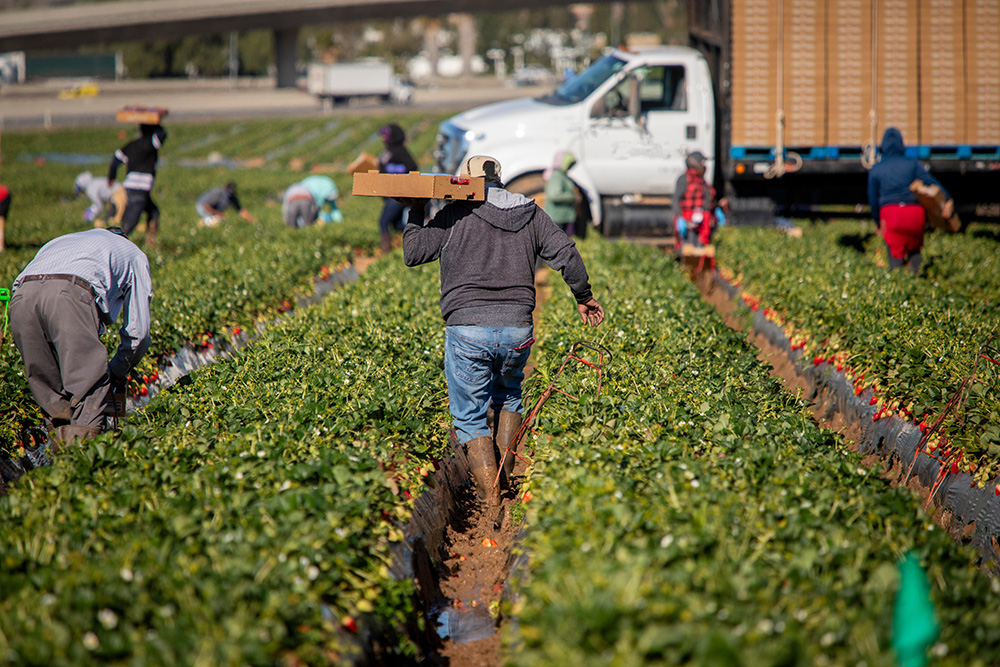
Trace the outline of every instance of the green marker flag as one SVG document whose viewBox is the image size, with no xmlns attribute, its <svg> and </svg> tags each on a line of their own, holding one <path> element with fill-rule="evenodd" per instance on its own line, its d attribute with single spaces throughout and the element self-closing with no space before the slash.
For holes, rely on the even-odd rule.
<svg viewBox="0 0 1000 667">
<path fill-rule="evenodd" d="M 916 557 L 909 552 L 899 565 L 900 581 L 895 603 L 892 636 L 892 645 L 897 654 L 898 666 L 903 667 L 922 667 L 927 664 L 926 649 L 937 639 L 940 628 L 936 619 L 928 581 L 926 576 Z"/>
</svg>

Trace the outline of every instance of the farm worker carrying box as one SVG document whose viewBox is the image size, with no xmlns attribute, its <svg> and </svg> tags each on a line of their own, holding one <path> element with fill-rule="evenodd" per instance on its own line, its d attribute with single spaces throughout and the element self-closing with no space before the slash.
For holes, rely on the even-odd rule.
<svg viewBox="0 0 1000 667">
<path fill-rule="evenodd" d="M 127 194 L 127 203 L 121 222 L 124 233 L 128 236 L 135 229 L 143 212 L 147 215 L 147 229 L 146 244 L 151 247 L 155 246 L 160 212 L 152 198 L 151 193 L 154 183 L 159 150 L 166 139 L 166 130 L 158 124 L 141 124 L 140 129 L 141 136 L 116 151 L 109 167 L 107 181 L 109 186 L 115 182 L 119 165 L 126 165 L 126 176 L 123 183 Z"/>
<path fill-rule="evenodd" d="M 87 230 L 58 237 L 44 245 L 14 282 L 9 311 L 12 337 L 25 365 L 25 375 L 33 397 L 43 411 L 52 439 L 59 445 L 95 435 L 105 429 L 105 408 L 110 388 L 123 388 L 129 372 L 144 355 L 150 343 L 150 305 L 152 290 L 149 263 L 145 255 L 119 228 Z M 124 323 L 120 330 L 121 341 L 110 363 L 102 336 L 106 326 L 113 324 L 124 309 Z M 44 464 L 47 456 L 44 451 L 28 452 L 36 466 Z"/>
<path fill-rule="evenodd" d="M 937 180 L 929 174 L 918 159 L 905 157 L 905 147 L 901 132 L 893 126 L 885 131 L 880 148 L 881 159 L 870 169 L 868 177 L 868 195 L 872 216 L 878 225 L 888 251 L 890 269 L 906 267 L 914 274 L 919 272 L 926 220 L 926 211 L 910 188 L 915 179 L 927 185 L 937 186 L 944 194 L 946 202 L 942 209 L 942 218 L 951 218 L 954 212 L 954 202 Z"/>
<path fill-rule="evenodd" d="M 213 188 L 203 193 L 198 199 L 196 205 L 196 210 L 201 219 L 199 223 L 203 226 L 214 226 L 221 222 L 226 210 L 233 208 L 239 211 L 239 216 L 247 221 L 254 222 L 255 218 L 248 210 L 243 207 L 237 196 L 235 182 L 230 182 L 225 185 Z"/>
<path fill-rule="evenodd" d="M 532 314 L 535 305 L 534 270 L 539 257 L 561 274 L 573 293 L 581 319 L 586 325 L 599 326 L 604 318 L 604 309 L 592 296 L 587 270 L 574 243 L 533 200 L 503 189 L 499 162 L 487 156 L 471 156 L 462 167 L 471 178 L 483 178 L 486 184 L 486 201 L 456 201 L 444 207 L 424 225 L 423 214 L 427 199 L 399 198 L 411 210 L 403 237 L 404 261 L 408 267 L 440 260 L 441 288 L 440 308 L 446 324 L 445 368 L 451 413 L 459 442 L 465 447 L 479 498 L 492 504 L 497 500 L 490 490 L 498 470 L 498 454 L 505 450 L 521 424 L 523 371 L 533 342 Z M 490 407 L 498 411 L 495 440 L 486 420 Z M 509 485 L 515 457 L 509 456 L 504 463 L 504 483 Z"/>
</svg>

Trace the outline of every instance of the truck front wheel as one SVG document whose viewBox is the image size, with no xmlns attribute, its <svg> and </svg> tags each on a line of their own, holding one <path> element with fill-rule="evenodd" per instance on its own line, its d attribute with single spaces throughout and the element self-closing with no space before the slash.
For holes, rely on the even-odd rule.
<svg viewBox="0 0 1000 667">
<path fill-rule="evenodd" d="M 508 191 L 522 194 L 529 198 L 534 199 L 539 206 L 544 208 L 545 200 L 545 181 L 541 173 L 538 173 L 521 176 L 505 186 Z"/>
<path fill-rule="evenodd" d="M 534 200 L 540 207 L 545 208 L 545 181 L 543 176 L 540 172 L 519 177 L 504 187 L 509 191 L 522 194 Z M 592 223 L 589 204 L 587 199 L 579 188 L 575 188 L 577 199 L 577 220 L 575 226 L 575 236 L 585 238 Z"/>
</svg>

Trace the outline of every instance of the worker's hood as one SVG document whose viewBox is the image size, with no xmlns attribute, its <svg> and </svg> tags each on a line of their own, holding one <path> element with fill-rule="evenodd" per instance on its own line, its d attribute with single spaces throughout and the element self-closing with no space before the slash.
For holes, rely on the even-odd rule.
<svg viewBox="0 0 1000 667">
<path fill-rule="evenodd" d="M 404 130 L 398 124 L 389 124 L 381 128 L 379 132 L 386 146 L 389 147 L 403 145 L 406 138 Z"/>
<path fill-rule="evenodd" d="M 884 133 L 880 148 L 880 151 L 883 158 L 894 157 L 902 157 L 905 153 L 905 147 L 901 133 L 896 127 L 890 127 Z"/>
<path fill-rule="evenodd" d="M 534 201 L 521 194 L 510 192 L 500 187 L 488 185 L 486 201 L 475 208 L 473 214 L 489 223 L 493 227 L 506 231 L 515 232 L 526 226 L 536 214 L 537 208 Z"/>
</svg>

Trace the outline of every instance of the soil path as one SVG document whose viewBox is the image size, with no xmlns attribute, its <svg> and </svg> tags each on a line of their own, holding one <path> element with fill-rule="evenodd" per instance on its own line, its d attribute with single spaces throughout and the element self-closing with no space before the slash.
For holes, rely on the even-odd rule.
<svg viewBox="0 0 1000 667">
<path fill-rule="evenodd" d="M 512 551 L 521 525 L 510 513 L 521 500 L 520 489 L 527 467 L 524 461 L 516 459 L 511 488 L 502 494 L 499 507 L 485 507 L 477 501 L 470 487 L 467 496 L 459 500 L 461 509 L 456 520 L 447 528 L 448 559 L 440 573 L 441 589 L 452 609 L 448 612 L 451 618 L 464 612 L 476 616 L 482 616 L 482 609 L 495 612 L 501 600 L 506 579 L 513 561 Z M 501 642 L 501 631 L 499 627 L 489 637 L 460 642 L 451 637 L 445 638 L 433 664 L 455 667 L 493 667 L 504 663 Z M 536 305 L 534 316 L 536 327 L 539 310 L 548 299 L 551 291 L 548 281 L 550 272 L 544 267 L 535 275 Z M 533 372 L 534 364 L 530 358 L 525 370 L 526 379 Z M 500 527 L 496 527 L 498 516 Z"/>
</svg>

